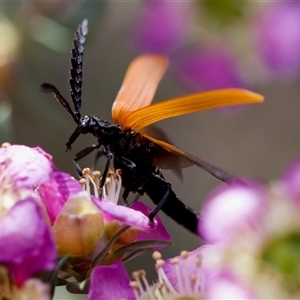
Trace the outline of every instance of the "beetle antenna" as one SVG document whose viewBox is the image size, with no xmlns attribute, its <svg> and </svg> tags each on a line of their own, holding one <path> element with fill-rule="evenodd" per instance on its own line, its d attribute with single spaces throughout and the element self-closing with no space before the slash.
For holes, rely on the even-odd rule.
<svg viewBox="0 0 300 300">
<path fill-rule="evenodd" d="M 52 92 L 57 100 L 61 105 L 72 117 L 77 124 L 79 123 L 79 118 L 76 113 L 73 112 L 69 104 L 65 98 L 63 97 L 55 86 L 49 83 L 43 83 L 41 86 L 42 90 L 46 92 Z"/>
<path fill-rule="evenodd" d="M 72 55 L 71 60 L 71 67 L 70 72 L 71 78 L 69 79 L 70 91 L 71 97 L 75 112 L 75 117 L 79 120 L 81 116 L 80 112 L 82 101 L 81 97 L 82 91 L 82 77 L 83 61 L 84 45 L 88 31 L 88 22 L 85 18 L 82 23 L 78 27 L 76 32 L 73 43 L 73 48 L 71 52 Z"/>
</svg>

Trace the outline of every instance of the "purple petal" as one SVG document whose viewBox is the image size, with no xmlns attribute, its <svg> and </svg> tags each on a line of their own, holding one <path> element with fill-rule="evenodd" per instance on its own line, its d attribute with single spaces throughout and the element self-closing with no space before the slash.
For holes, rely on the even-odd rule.
<svg viewBox="0 0 300 300">
<path fill-rule="evenodd" d="M 288 166 L 284 172 L 282 179 L 285 185 L 287 192 L 296 202 L 296 203 L 300 204 L 300 157 L 298 157 Z"/>
<path fill-rule="evenodd" d="M 223 185 L 213 191 L 206 201 L 201 211 L 201 218 L 198 225 L 198 232 L 201 238 L 210 243 L 214 243 L 222 241 L 230 240 L 231 235 L 240 234 L 246 230 L 260 230 L 262 219 L 266 212 L 267 200 L 266 196 L 261 184 L 254 182 L 235 182 L 228 185 Z"/>
<path fill-rule="evenodd" d="M 177 273 L 175 270 L 173 261 L 175 257 L 176 259 L 177 257 L 178 261 L 179 274 L 185 274 L 183 277 L 186 275 L 186 270 L 188 270 L 188 274 L 187 275 L 193 277 L 191 276 L 197 275 L 198 278 L 202 278 L 199 275 L 201 271 L 199 261 L 199 257 L 202 253 L 203 248 L 207 247 L 206 246 L 202 246 L 193 251 L 189 252 L 189 254 L 188 258 L 184 259 L 180 256 L 177 256 L 169 259 L 165 261 L 163 268 L 164 271 L 167 277 L 171 284 L 177 291 L 179 290 L 179 286 Z M 190 280 L 188 278 L 184 278 L 182 282 L 186 282 L 186 280 Z M 191 279 L 190 285 L 193 286 L 194 283 L 193 283 Z"/>
<path fill-rule="evenodd" d="M 157 222 L 157 227 L 152 230 L 146 231 L 139 231 L 138 237 L 137 237 L 136 241 L 149 240 L 156 240 L 171 241 L 171 237 L 170 236 L 158 215 L 157 216 L 156 214 L 155 219 Z M 143 203 L 141 202 L 135 202 L 130 206 L 133 210 L 142 212 L 147 217 L 152 210 Z M 156 248 L 156 250 L 160 249 L 161 248 Z"/>
<path fill-rule="evenodd" d="M 14 182 L 14 186 L 18 188 L 23 187 L 32 187 L 33 185 L 37 185 L 50 179 L 52 171 L 56 169 L 52 161 L 52 157 L 41 149 L 40 147 L 32 148 L 21 145 L 12 145 L 5 148 L 0 148 L 0 169 L 3 172 L 7 172 L 7 176 L 11 177 Z"/>
<path fill-rule="evenodd" d="M 244 87 L 246 84 L 239 73 L 238 64 L 232 53 L 224 47 L 215 47 L 209 47 L 197 48 L 187 51 L 181 53 L 176 57 L 176 61 L 171 66 L 176 78 L 183 84 L 188 88 L 198 92 L 201 89 L 207 90 L 221 88 Z"/>
<path fill-rule="evenodd" d="M 39 272 L 45 270 L 51 270 L 55 268 L 57 256 L 55 242 L 52 234 L 43 217 L 41 210 L 36 201 L 32 198 L 28 198 L 28 199 L 17 202 L 5 216 L 0 221 L 0 261 L 8 266 L 15 283 L 20 286 L 27 279 Z"/>
<path fill-rule="evenodd" d="M 205 291 L 206 299 L 242 299 L 246 300 L 255 299 L 259 299 L 255 296 L 253 288 L 250 288 L 249 284 L 247 284 L 241 280 L 236 276 L 228 269 L 227 268 L 212 275 L 206 283 L 206 289 Z"/>
<path fill-rule="evenodd" d="M 130 280 L 125 269 L 123 264 L 119 261 L 109 266 L 98 266 L 92 271 L 89 291 L 88 300 L 109 299 L 135 299 L 132 288 L 130 286 Z"/>
<path fill-rule="evenodd" d="M 193 15 L 189 2 L 178 2 L 158 1 L 144 2 L 143 3 L 142 10 L 138 14 L 138 18 L 134 23 L 132 30 L 132 37 L 130 47 L 134 48 L 137 53 L 149 52 L 163 53 L 167 54 L 183 43 L 192 25 Z"/>
<path fill-rule="evenodd" d="M 105 220 L 107 222 L 114 220 L 119 221 L 121 224 L 133 226 L 133 227 L 144 230 L 153 229 L 157 227 L 157 222 L 155 219 L 153 224 L 150 222 L 148 217 L 143 214 L 143 213 L 127 207 L 119 205 L 107 200 L 94 197 L 91 198 L 95 204 L 100 210 L 104 212 Z"/>
<path fill-rule="evenodd" d="M 52 178 L 48 181 L 40 185 L 38 190 L 42 200 L 45 206 L 52 225 L 55 221 L 65 203 L 70 196 L 78 193 L 82 191 L 82 188 L 78 181 L 77 181 L 67 173 L 57 171 L 52 174 Z"/>
<path fill-rule="evenodd" d="M 267 67 L 278 74 L 280 79 L 283 78 L 279 75 L 287 76 L 291 76 L 300 71 L 300 57 L 299 53 L 300 45 L 300 8 L 299 3 L 278 2 L 267 9 L 264 9 L 261 16 L 255 21 L 255 31 L 254 33 L 257 40 L 257 48 Z"/>
</svg>

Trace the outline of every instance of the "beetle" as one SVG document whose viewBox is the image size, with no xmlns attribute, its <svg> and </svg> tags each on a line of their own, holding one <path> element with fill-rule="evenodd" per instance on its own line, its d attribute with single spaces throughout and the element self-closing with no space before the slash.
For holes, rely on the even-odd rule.
<svg viewBox="0 0 300 300">
<path fill-rule="evenodd" d="M 150 125 L 165 119 L 202 110 L 224 106 L 259 102 L 263 102 L 263 97 L 255 93 L 241 89 L 224 89 L 192 94 L 151 104 L 158 85 L 168 66 L 168 60 L 164 55 L 150 54 L 144 54 L 134 59 L 127 71 L 121 87 L 112 106 L 112 123 L 95 115 L 82 117 L 80 112 L 82 104 L 81 94 L 82 90 L 82 78 L 84 45 L 88 31 L 88 23 L 86 19 L 79 25 L 75 34 L 71 56 L 71 68 L 69 81 L 71 98 L 74 108 L 74 112 L 67 101 L 55 86 L 49 83 L 43 83 L 41 86 L 44 91 L 53 93 L 55 97 L 61 105 L 71 116 L 77 125 L 75 130 L 65 144 L 69 151 L 72 145 L 81 134 L 93 134 L 97 139 L 98 143 L 85 148 L 77 154 L 74 159 L 75 163 L 98 148 L 99 155 L 106 155 L 106 162 L 100 185 L 101 190 L 112 162 L 115 168 L 122 171 L 122 182 L 124 189 L 122 200 L 127 205 L 127 198 L 130 192 L 136 192 L 142 195 L 146 193 L 156 205 L 154 209 L 149 215 L 149 220 L 153 219 L 160 209 L 173 219 L 193 233 L 197 233 L 198 214 L 180 200 L 173 191 L 170 183 L 166 181 L 160 169 L 183 168 L 196 164 L 207 171 L 220 180 L 226 181 L 232 178 L 229 174 L 210 164 L 164 141 L 149 135 L 145 129 Z"/>
</svg>

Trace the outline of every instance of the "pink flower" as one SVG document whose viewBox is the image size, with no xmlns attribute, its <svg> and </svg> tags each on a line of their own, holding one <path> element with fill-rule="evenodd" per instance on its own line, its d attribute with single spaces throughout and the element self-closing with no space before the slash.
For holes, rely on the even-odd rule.
<svg viewBox="0 0 300 300">
<path fill-rule="evenodd" d="M 99 266 L 95 268 L 92 272 L 90 286 L 87 300 L 110 299 L 134 299 L 134 295 L 131 287 L 130 286 L 130 280 L 125 269 L 123 264 L 120 261 L 108 266 Z"/>
<path fill-rule="evenodd" d="M 223 41 L 222 46 L 208 43 L 202 44 L 201 36 L 197 31 L 197 26 L 202 26 L 197 23 L 196 13 L 199 8 L 195 3 L 187 2 L 171 2 L 157 0 L 159 1 L 143 2 L 137 18 L 133 23 L 129 47 L 135 52 L 142 53 L 161 53 L 166 55 L 170 58 L 172 75 L 187 88 L 193 91 L 232 87 L 245 87 L 246 84 L 240 72 L 240 67 L 234 54 L 230 49 L 227 41 Z"/>
<path fill-rule="evenodd" d="M 58 171 L 52 173 L 51 179 L 39 185 L 38 190 L 40 196 L 46 209 L 52 226 L 62 209 L 68 198 L 72 195 L 74 195 L 82 191 L 82 188 L 78 181 L 77 181 L 72 177 L 69 174 Z"/>
<path fill-rule="evenodd" d="M 156 252 L 152 255 L 156 262 L 156 270 L 158 277 L 157 282 L 151 285 L 147 282 L 145 271 L 141 270 L 134 272 L 132 276 L 134 281 L 131 284 L 136 299 L 222 299 L 256 299 L 254 289 L 249 285 L 241 280 L 237 276 L 229 267 L 220 269 L 215 265 L 216 246 L 203 246 L 191 252 L 182 251 L 181 255 L 167 260 L 163 260 L 160 252 Z M 126 276 L 123 280 L 127 284 L 128 280 Z"/>
<path fill-rule="evenodd" d="M 205 290 L 206 299 L 241 299 L 245 300 L 256 299 L 258 298 L 254 291 L 254 288 L 248 283 L 243 282 L 240 278 L 229 269 L 225 269 L 214 273 L 208 281 Z"/>
<path fill-rule="evenodd" d="M 32 148 L 22 145 L 11 145 L 7 147 L 0 147 L 0 165 L 1 175 L 0 179 L 1 185 L 8 184 L 8 176 L 11 183 L 13 180 L 13 186 L 17 188 L 27 188 L 32 189 L 36 185 L 43 183 L 50 179 L 52 172 L 56 169 L 52 161 L 52 157 L 48 154 L 38 147 Z"/>
<path fill-rule="evenodd" d="M 246 85 L 242 78 L 240 69 L 236 60 L 233 54 L 227 47 L 215 45 L 213 46 L 206 45 L 201 47 L 195 47 L 191 49 L 183 51 L 175 56 L 173 65 L 171 65 L 173 71 L 176 79 L 185 84 L 190 89 L 193 91 L 199 91 L 199 89 L 210 89 L 240 87 L 245 87 Z"/>
<path fill-rule="evenodd" d="M 286 189 L 286 191 L 294 201 L 300 205 L 300 157 L 297 157 L 286 169 L 283 174 L 282 179 Z"/>
<path fill-rule="evenodd" d="M 142 8 L 138 15 L 137 20 L 135 20 L 132 32 L 132 37 L 130 40 L 130 47 L 135 49 L 133 50 L 139 53 L 146 52 L 161 53 L 168 54 L 173 51 L 184 42 L 191 26 L 190 22 L 193 15 L 190 5 L 186 2 L 170 2 L 157 0 L 159 1 L 145 2 L 142 4 Z"/>
<path fill-rule="evenodd" d="M 94 175 L 95 182 L 87 169 L 85 173 L 85 180 L 78 182 L 68 174 L 58 171 L 52 162 L 51 157 L 39 148 L 32 148 L 14 145 L 0 148 L 0 166 L 1 170 L 0 181 L 1 216 L 0 221 L 0 260 L 5 270 L 0 270 L 1 274 L 10 282 L 9 275 L 17 288 L 5 291 L 3 295 L 14 298 L 21 293 L 44 298 L 50 297 L 50 286 L 37 281 L 32 282 L 32 277 L 38 275 L 42 271 L 54 271 L 57 267 L 61 267 L 57 262 L 56 247 L 61 255 L 71 255 L 67 261 L 68 268 L 59 273 L 58 278 L 62 280 L 73 277 L 79 281 L 86 280 L 92 272 L 94 281 L 100 280 L 96 277 L 103 272 L 107 268 L 106 279 L 106 285 L 113 285 L 112 276 L 108 276 L 110 268 L 100 265 L 121 264 L 121 260 L 130 258 L 150 249 L 161 248 L 169 242 L 170 238 L 159 218 L 150 223 L 148 216 L 150 209 L 141 203 L 134 203 L 133 208 L 117 205 L 121 186 L 121 176 L 108 177 L 102 194 L 109 199 L 99 198 L 98 189 L 100 178 Z M 91 196 L 91 185 L 94 190 Z M 92 293 L 99 292 L 94 289 Z M 69 275 L 68 269 L 72 269 Z"/>
<path fill-rule="evenodd" d="M 269 183 L 262 183 L 251 180 L 237 180 L 216 189 L 209 195 L 201 211 L 202 218 L 199 223 L 199 234 L 208 243 L 212 243 L 215 255 L 206 254 L 204 259 L 210 264 L 204 264 L 203 272 L 205 278 L 210 278 L 207 282 L 207 297 L 217 298 L 223 294 L 222 290 L 227 291 L 231 298 L 252 299 L 255 294 L 259 299 L 279 297 L 289 299 L 298 298 L 300 277 L 298 271 L 299 266 L 300 236 L 300 221 L 299 190 L 300 166 L 298 158 L 287 168 L 280 180 Z"/>
<path fill-rule="evenodd" d="M 0 221 L 0 259 L 1 263 L 7 265 L 12 277 L 13 281 L 16 285 L 21 286 L 28 279 L 42 271 L 49 270 L 54 270 L 56 266 L 57 254 L 55 245 L 53 235 L 45 221 L 40 208 L 35 199 L 31 198 L 27 198 L 15 204 Z"/>
<path fill-rule="evenodd" d="M 224 242 L 232 242 L 232 239 L 241 234 L 250 230 L 261 230 L 263 219 L 266 213 L 267 203 L 266 193 L 260 183 L 252 181 L 253 182 L 242 182 L 238 181 L 227 185 L 223 185 L 213 191 L 208 197 L 201 211 L 201 216 L 198 226 L 199 236 L 209 243 Z"/>
<path fill-rule="evenodd" d="M 267 9 L 262 10 L 255 24 L 256 46 L 267 68 L 268 68 L 280 77 L 280 79 L 285 78 L 282 76 L 290 77 L 299 72 L 300 66 L 300 58 L 299 54 L 300 42 L 300 33 L 299 29 L 300 25 L 300 8 L 299 3 L 293 2 L 277 2 Z"/>
</svg>

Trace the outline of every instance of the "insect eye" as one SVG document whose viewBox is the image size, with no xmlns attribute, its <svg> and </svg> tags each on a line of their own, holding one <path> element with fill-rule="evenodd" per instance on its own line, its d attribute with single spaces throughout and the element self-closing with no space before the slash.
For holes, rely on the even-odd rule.
<svg viewBox="0 0 300 300">
<path fill-rule="evenodd" d="M 84 134 L 88 133 L 89 126 L 89 122 L 86 120 L 84 119 L 83 118 L 78 126 L 78 129 L 81 134 Z"/>
</svg>

